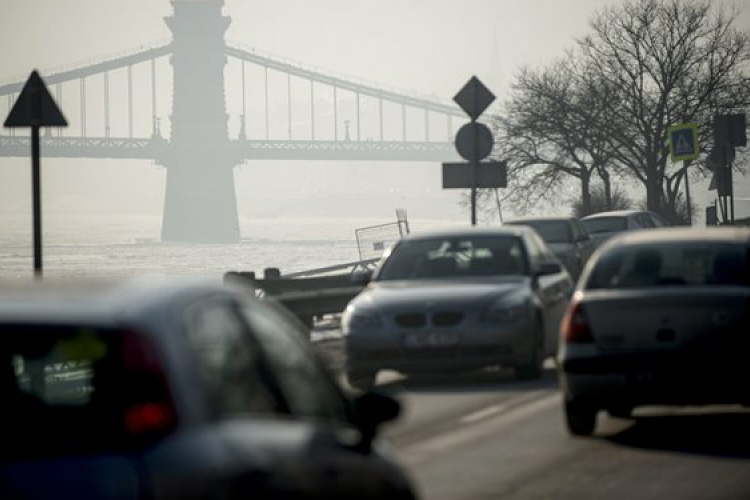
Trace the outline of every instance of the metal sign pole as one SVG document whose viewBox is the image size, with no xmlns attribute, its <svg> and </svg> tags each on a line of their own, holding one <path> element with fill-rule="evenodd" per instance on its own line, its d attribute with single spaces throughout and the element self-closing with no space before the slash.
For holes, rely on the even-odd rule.
<svg viewBox="0 0 750 500">
<path fill-rule="evenodd" d="M 728 199 L 730 206 L 729 205 L 730 220 L 732 225 L 736 224 L 735 223 L 735 202 L 734 197 L 733 182 L 732 163 L 729 163 L 727 167 L 727 173 L 726 173 L 728 185 Z"/>
<path fill-rule="evenodd" d="M 36 278 L 42 278 L 42 233 L 41 210 L 41 186 L 40 163 L 40 149 L 39 126 L 32 126 L 32 181 L 33 203 L 33 225 L 34 247 L 34 271 Z"/>
<path fill-rule="evenodd" d="M 45 126 L 51 126 L 62 127 L 67 126 L 67 122 L 51 96 L 46 86 L 37 71 L 33 71 L 29 77 L 4 123 L 5 127 L 31 127 L 33 217 L 34 273 L 37 280 L 42 278 L 42 234 L 40 153 L 40 127 Z"/>
<path fill-rule="evenodd" d="M 691 204 L 690 189 L 689 179 L 688 168 L 691 162 L 688 160 L 683 160 L 683 167 L 685 170 L 685 190 L 687 207 L 688 219 L 688 225 L 692 227 L 693 221 L 692 208 Z"/>
<path fill-rule="evenodd" d="M 473 148 L 471 166 L 471 225 L 476 227 L 476 204 L 477 182 L 478 158 L 478 149 L 476 128 L 472 128 L 472 140 Z M 473 123 L 476 120 L 472 120 Z"/>
<path fill-rule="evenodd" d="M 456 136 L 455 142 L 457 153 L 469 163 L 443 163 L 443 188 L 453 188 L 470 189 L 471 203 L 471 225 L 476 227 L 477 219 L 477 188 L 490 188 L 507 187 L 507 168 L 505 162 L 493 162 L 481 163 L 492 151 L 494 140 L 492 132 L 486 125 L 476 122 L 477 119 L 496 98 L 476 77 L 472 77 L 453 99 L 469 116 L 470 122 L 462 126 Z"/>
</svg>

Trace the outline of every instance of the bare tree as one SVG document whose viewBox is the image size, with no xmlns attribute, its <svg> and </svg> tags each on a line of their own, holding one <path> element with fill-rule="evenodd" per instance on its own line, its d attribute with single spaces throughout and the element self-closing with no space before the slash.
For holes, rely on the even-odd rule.
<svg viewBox="0 0 750 500">
<path fill-rule="evenodd" d="M 619 90 L 614 114 L 600 124 L 610 141 L 610 148 L 615 160 L 645 187 L 648 209 L 658 212 L 675 212 L 681 181 L 689 169 L 705 168 L 705 161 L 676 167 L 669 162 L 666 135 L 669 125 L 687 121 L 699 122 L 704 153 L 710 147 L 712 115 L 728 110 L 746 110 L 750 105 L 750 42 L 747 34 L 733 28 L 738 12 L 713 8 L 709 0 L 634 0 L 600 12 L 591 23 L 593 33 L 579 42 L 588 69 Z"/>
<path fill-rule="evenodd" d="M 577 217 L 582 217 L 592 213 L 604 211 L 629 209 L 633 208 L 634 204 L 625 191 L 617 186 L 607 188 L 603 185 L 597 185 L 591 189 L 591 204 L 589 208 L 590 211 L 585 210 L 581 202 L 577 201 L 573 203 L 572 214 Z"/>
<path fill-rule="evenodd" d="M 521 185 L 510 196 L 516 203 L 533 198 L 535 194 L 547 194 L 567 178 L 574 178 L 579 186 L 583 209 L 590 213 L 590 186 L 592 174 L 606 168 L 610 158 L 607 139 L 598 125 L 610 111 L 610 103 L 615 102 L 616 89 L 603 80 L 589 78 L 589 72 L 583 71 L 572 52 L 565 57 L 547 68 L 537 71 L 524 68 L 516 78 L 507 107 L 508 115 L 499 138 L 502 145 L 502 154 L 509 160 L 511 178 Z"/>
</svg>

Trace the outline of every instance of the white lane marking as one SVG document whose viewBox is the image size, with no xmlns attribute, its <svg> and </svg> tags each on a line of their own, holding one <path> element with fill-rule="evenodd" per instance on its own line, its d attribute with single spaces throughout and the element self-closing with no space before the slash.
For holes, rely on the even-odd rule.
<svg viewBox="0 0 750 500">
<path fill-rule="evenodd" d="M 527 402 L 535 400 L 549 393 L 549 391 L 534 391 L 527 394 L 516 397 L 502 404 L 490 406 L 460 417 L 458 421 L 461 424 L 470 424 L 482 420 L 509 409 L 515 407 L 525 404 Z"/>
<path fill-rule="evenodd" d="M 560 393 L 552 392 L 527 404 L 515 405 L 496 419 L 486 419 L 473 426 L 464 426 L 450 433 L 433 437 L 404 447 L 401 451 L 406 461 L 412 466 L 441 455 L 448 452 L 453 448 L 469 443 L 476 439 L 480 439 L 483 434 L 494 432 L 528 418 L 538 412 L 545 411 L 560 404 Z M 499 409 L 492 413 L 497 414 Z M 516 401 L 523 399 L 518 397 Z"/>
<path fill-rule="evenodd" d="M 481 420 L 497 413 L 506 409 L 508 405 L 493 405 L 474 412 L 464 416 L 459 419 L 459 423 L 464 424 L 469 424 Z"/>
</svg>

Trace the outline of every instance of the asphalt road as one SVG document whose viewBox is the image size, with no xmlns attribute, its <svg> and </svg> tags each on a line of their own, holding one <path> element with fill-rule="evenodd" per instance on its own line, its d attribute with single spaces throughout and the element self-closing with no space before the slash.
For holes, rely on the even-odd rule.
<svg viewBox="0 0 750 500">
<path fill-rule="evenodd" d="M 647 408 L 639 410 L 634 420 L 616 419 L 601 413 L 599 432 L 592 438 L 571 438 L 564 428 L 560 397 L 554 372 L 550 368 L 542 381 L 516 382 L 510 373 L 502 372 L 432 381 L 395 381 L 380 386 L 397 395 L 404 405 L 403 418 L 383 432 L 390 438 L 403 462 L 411 471 L 423 498 L 428 499 L 679 499 L 750 499 L 750 413 L 738 408 L 685 409 Z"/>
<path fill-rule="evenodd" d="M 674 500 L 701 499 L 750 499 L 750 411 L 734 407 L 691 408 L 687 409 L 647 408 L 636 410 L 635 420 L 615 419 L 601 412 L 596 436 L 589 438 L 572 438 L 564 427 L 560 396 L 554 371 L 550 364 L 542 380 L 517 382 L 509 370 L 460 376 L 450 373 L 441 379 L 410 380 L 393 373 L 381 373 L 378 379 L 378 389 L 395 395 L 403 404 L 403 417 L 383 429 L 401 460 L 411 473 L 423 499 L 434 500 L 541 499 Z M 343 361 L 338 341 L 317 344 L 331 367 L 339 370 Z"/>
</svg>

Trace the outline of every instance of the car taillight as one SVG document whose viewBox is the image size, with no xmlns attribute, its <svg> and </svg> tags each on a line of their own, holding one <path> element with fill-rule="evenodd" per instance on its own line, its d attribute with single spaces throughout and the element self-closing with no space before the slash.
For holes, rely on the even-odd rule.
<svg viewBox="0 0 750 500">
<path fill-rule="evenodd" d="M 569 306 L 562 323 L 561 332 L 562 341 L 569 343 L 585 343 L 594 341 L 591 330 L 585 310 L 583 306 L 580 302 L 574 300 Z"/>
<path fill-rule="evenodd" d="M 167 433 L 175 428 L 177 420 L 172 398 L 167 382 L 167 378 L 155 347 L 144 335 L 132 331 L 125 333 L 123 347 L 123 358 L 127 381 L 127 389 L 126 402 L 123 420 L 126 430 L 132 435 L 140 436 Z"/>
<path fill-rule="evenodd" d="M 126 428 L 129 433 L 135 435 L 141 435 L 157 431 L 157 432 L 170 430 L 174 424 L 174 417 L 171 405 L 163 403 L 155 403 L 151 403 L 135 404 L 125 409 L 124 419 Z"/>
</svg>

